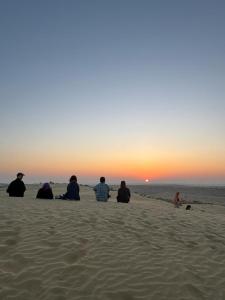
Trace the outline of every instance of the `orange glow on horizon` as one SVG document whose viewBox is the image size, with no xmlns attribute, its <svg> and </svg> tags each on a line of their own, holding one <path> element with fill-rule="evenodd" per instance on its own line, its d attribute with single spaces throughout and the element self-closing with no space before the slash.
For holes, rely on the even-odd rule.
<svg viewBox="0 0 225 300">
<path fill-rule="evenodd" d="M 91 156 L 87 151 L 79 154 L 75 154 L 71 151 L 64 153 L 66 149 L 60 149 L 47 155 L 44 151 L 42 153 L 38 152 L 26 153 L 16 153 L 10 157 L 10 161 L 6 159 L 2 158 L 1 172 L 14 173 L 18 171 L 22 171 L 28 174 L 36 174 L 40 175 L 51 174 L 51 176 L 67 176 L 74 173 L 78 176 L 98 177 L 102 175 L 118 178 L 134 178 L 143 182 L 146 178 L 150 178 L 150 181 L 176 177 L 176 178 L 217 176 L 225 176 L 224 157 L 216 155 L 209 159 L 207 155 L 187 153 L 175 153 L 171 152 L 165 153 L 151 153 L 147 155 L 143 152 L 135 153 L 136 152 L 116 153 L 110 153 L 100 154 L 93 152 Z"/>
</svg>

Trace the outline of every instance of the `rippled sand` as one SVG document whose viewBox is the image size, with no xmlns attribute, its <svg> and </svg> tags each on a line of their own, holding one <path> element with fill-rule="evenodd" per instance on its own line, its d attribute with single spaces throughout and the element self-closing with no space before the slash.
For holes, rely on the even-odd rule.
<svg viewBox="0 0 225 300">
<path fill-rule="evenodd" d="M 196 299 L 225 300 L 225 207 L 204 205 L 193 205 L 193 211 L 186 211 L 184 206 L 176 210 L 171 204 L 134 195 L 130 204 L 116 204 L 114 191 L 112 197 L 108 203 L 96 203 L 92 189 L 85 187 L 81 188 L 81 202 L 37 200 L 33 199 L 38 188 L 34 185 L 26 194 L 24 199 L 11 199 L 1 190 L 0 195 L 0 300 L 32 300 L 52 300 L 99 299 L 132 300 L 136 299 L 155 300 L 192 300 Z M 62 186 L 55 190 L 61 193 Z"/>
</svg>

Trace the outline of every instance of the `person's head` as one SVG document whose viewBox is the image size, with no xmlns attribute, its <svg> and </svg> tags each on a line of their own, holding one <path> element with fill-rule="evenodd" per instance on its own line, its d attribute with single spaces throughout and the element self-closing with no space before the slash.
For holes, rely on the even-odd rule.
<svg viewBox="0 0 225 300">
<path fill-rule="evenodd" d="M 69 181 L 72 182 L 77 182 L 77 177 L 74 175 L 71 176 Z"/>
<path fill-rule="evenodd" d="M 105 177 L 100 177 L 100 181 L 101 183 L 105 183 Z"/>
<path fill-rule="evenodd" d="M 49 183 L 44 183 L 42 187 L 42 189 L 46 190 L 51 189 L 51 188 Z"/>
<path fill-rule="evenodd" d="M 120 187 L 122 188 L 126 188 L 126 182 L 125 181 L 121 181 L 121 183 Z"/>
<path fill-rule="evenodd" d="M 176 192 L 175 196 L 178 197 L 179 197 L 180 192 Z"/>
<path fill-rule="evenodd" d="M 24 175 L 24 174 L 20 172 L 18 173 L 17 174 L 17 179 L 22 180 L 22 179 Z"/>
</svg>

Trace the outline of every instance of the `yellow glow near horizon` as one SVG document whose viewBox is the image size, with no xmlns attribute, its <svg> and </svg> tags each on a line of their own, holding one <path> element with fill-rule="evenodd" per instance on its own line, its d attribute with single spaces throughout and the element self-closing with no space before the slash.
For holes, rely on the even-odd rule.
<svg viewBox="0 0 225 300">
<path fill-rule="evenodd" d="M 179 149 L 179 147 L 160 145 L 154 148 L 148 145 L 134 145 L 132 147 L 110 144 L 103 152 L 94 144 L 91 146 L 87 144 L 85 148 L 58 146 L 53 144 L 46 147 L 39 147 L 10 149 L 10 153 L 6 151 L 2 151 L 1 160 L 1 172 L 14 173 L 19 170 L 31 174 L 36 174 L 41 175 L 50 174 L 53 176 L 62 176 L 74 173 L 78 176 L 99 176 L 103 174 L 109 176 L 120 178 L 134 178 L 143 182 L 146 179 L 151 178 L 151 180 L 159 180 L 163 178 L 173 178 L 171 177 L 181 178 L 201 176 L 225 176 L 225 155 L 222 151 L 212 149 L 207 151 L 203 151 L 193 146 L 186 149 Z"/>
<path fill-rule="evenodd" d="M 80 153 L 75 155 L 73 152 L 65 151 L 66 154 L 60 151 L 56 151 L 48 155 L 42 155 L 33 152 L 32 154 L 22 153 L 18 154 L 8 161 L 4 161 L 1 167 L 2 171 L 14 172 L 18 170 L 35 174 L 40 174 L 65 175 L 74 173 L 80 176 L 98 176 L 103 175 L 122 178 L 136 178 L 143 181 L 147 178 L 155 179 L 159 180 L 163 178 L 195 176 L 208 176 L 212 175 L 225 176 L 224 164 L 222 157 L 216 156 L 212 159 L 207 159 L 207 155 L 201 155 L 185 153 L 161 153 L 157 154 L 152 152 L 148 155 L 143 153 L 140 155 L 132 153 L 115 153 L 100 155 L 93 153 L 90 155 Z"/>
</svg>

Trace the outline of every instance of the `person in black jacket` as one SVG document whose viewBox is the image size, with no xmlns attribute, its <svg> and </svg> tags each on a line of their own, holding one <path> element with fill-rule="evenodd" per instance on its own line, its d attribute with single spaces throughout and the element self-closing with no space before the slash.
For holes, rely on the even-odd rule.
<svg viewBox="0 0 225 300">
<path fill-rule="evenodd" d="M 6 192 L 8 193 L 10 197 L 24 197 L 24 193 L 26 189 L 26 187 L 22 179 L 24 175 L 24 174 L 20 172 L 17 174 L 17 178 L 9 184 L 9 185 Z"/>
<path fill-rule="evenodd" d="M 51 188 L 49 183 L 44 183 L 42 187 L 42 188 L 39 189 L 36 197 L 38 199 L 53 199 L 53 195 L 52 188 Z"/>
<path fill-rule="evenodd" d="M 119 189 L 118 188 L 117 202 L 129 203 L 128 202 L 130 201 L 131 193 L 130 195 L 130 190 L 126 187 L 126 183 L 125 181 L 121 181 L 121 185 Z"/>
</svg>

